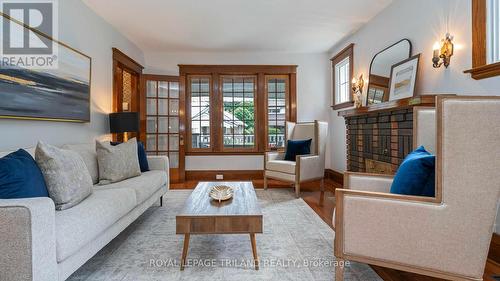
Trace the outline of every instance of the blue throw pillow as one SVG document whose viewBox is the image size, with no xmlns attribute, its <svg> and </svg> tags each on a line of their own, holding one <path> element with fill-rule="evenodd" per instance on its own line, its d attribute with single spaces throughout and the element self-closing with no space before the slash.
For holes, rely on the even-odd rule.
<svg viewBox="0 0 500 281">
<path fill-rule="evenodd" d="M 20 148 L 18 151 L 11 153 L 0 159 L 0 199 L 13 199 L 20 198 L 43 197 L 48 197 L 48 192 L 43 175 L 32 156 L 26 151 Z"/>
<path fill-rule="evenodd" d="M 142 142 L 138 141 L 137 140 L 137 144 L 138 158 L 141 172 L 145 172 L 150 171 L 146 153 L 145 148 Z M 122 142 L 110 142 L 111 145 L 115 146 L 121 143 Z"/>
<path fill-rule="evenodd" d="M 426 151 L 424 147 L 420 146 L 419 148 L 407 155 L 398 169 L 392 183 L 390 192 L 396 194 L 435 197 L 435 156 Z"/>
<path fill-rule="evenodd" d="M 310 139 L 306 140 L 288 140 L 287 143 L 287 147 L 284 159 L 288 161 L 296 161 L 296 156 L 299 155 L 305 155 L 310 154 L 310 148 L 312 140 L 313 139 Z"/>
</svg>

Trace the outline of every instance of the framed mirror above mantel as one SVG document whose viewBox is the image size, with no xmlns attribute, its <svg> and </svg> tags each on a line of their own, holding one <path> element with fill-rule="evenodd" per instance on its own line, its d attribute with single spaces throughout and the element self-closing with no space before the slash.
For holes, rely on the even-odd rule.
<svg viewBox="0 0 500 281">
<path fill-rule="evenodd" d="M 412 53 L 412 43 L 407 39 L 403 39 L 387 47 L 374 55 L 370 65 L 369 82 L 366 97 L 365 106 L 369 106 L 382 103 L 389 100 L 389 93 L 391 84 L 391 73 L 393 66 L 411 57 Z"/>
</svg>

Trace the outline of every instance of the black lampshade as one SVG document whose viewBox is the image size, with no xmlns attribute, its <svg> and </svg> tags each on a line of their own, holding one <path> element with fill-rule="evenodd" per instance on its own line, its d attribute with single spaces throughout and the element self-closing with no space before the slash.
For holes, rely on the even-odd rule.
<svg viewBox="0 0 500 281">
<path fill-rule="evenodd" d="M 119 112 L 117 113 L 113 113 L 109 114 L 110 133 L 139 132 L 139 116 L 138 112 Z"/>
</svg>

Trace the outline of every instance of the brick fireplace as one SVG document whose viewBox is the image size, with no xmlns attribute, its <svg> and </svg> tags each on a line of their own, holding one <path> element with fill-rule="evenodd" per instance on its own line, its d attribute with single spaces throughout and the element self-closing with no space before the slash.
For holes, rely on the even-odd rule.
<svg viewBox="0 0 500 281">
<path fill-rule="evenodd" d="M 406 155 L 413 150 L 413 107 L 419 105 L 434 106 L 434 102 L 435 96 L 423 96 L 391 102 L 355 109 L 340 111 L 339 115 L 344 117 L 346 125 L 347 155 L 347 170 L 355 172 L 370 172 L 390 174 L 394 174 Z"/>
</svg>

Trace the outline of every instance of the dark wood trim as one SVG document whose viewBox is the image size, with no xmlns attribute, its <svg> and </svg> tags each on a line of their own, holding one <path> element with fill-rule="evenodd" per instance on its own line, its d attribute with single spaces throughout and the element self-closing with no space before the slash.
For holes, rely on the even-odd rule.
<svg viewBox="0 0 500 281">
<path fill-rule="evenodd" d="M 496 76 L 500 75 L 500 62 L 496 62 L 498 63 L 489 64 L 481 66 L 471 69 L 464 71 L 464 73 L 471 74 L 471 77 L 476 80 L 479 80 Z"/>
<path fill-rule="evenodd" d="M 328 179 L 329 179 L 342 186 L 343 186 L 344 180 L 344 174 L 340 172 L 336 171 L 332 169 L 325 169 L 325 178 Z"/>
<path fill-rule="evenodd" d="M 472 0 L 472 68 L 464 71 L 467 74 L 471 74 L 472 79 L 479 80 L 500 75 L 500 62 L 489 64 L 487 64 L 487 29 L 486 25 L 487 21 L 487 5 L 486 0 Z"/>
<path fill-rule="evenodd" d="M 233 74 L 236 75 L 243 75 L 263 73 L 266 74 L 285 74 L 296 73 L 297 65 L 199 65 L 179 64 L 179 71 L 180 75 L 195 74 L 208 74 L 217 73 L 229 75 Z"/>
<path fill-rule="evenodd" d="M 346 56 L 345 55 L 346 52 L 350 52 L 353 48 L 355 44 L 353 43 L 351 43 L 348 45 L 343 49 L 331 58 L 330 61 L 339 61 L 343 60 Z"/>
<path fill-rule="evenodd" d="M 119 62 L 125 66 L 126 67 L 134 71 L 135 72 L 142 73 L 144 67 L 136 61 L 118 49 L 113 47 L 112 50 L 113 56 L 112 54 L 113 59 Z"/>
<path fill-rule="evenodd" d="M 207 181 L 216 181 L 216 176 L 221 174 L 225 177 L 222 181 L 247 181 L 261 179 L 263 178 L 263 170 L 218 170 L 220 171 L 212 170 L 208 170 L 204 171 L 186 171 L 186 180 Z"/>
<path fill-rule="evenodd" d="M 349 87 L 349 98 L 348 102 L 341 103 L 337 104 L 336 97 L 336 86 L 335 67 L 338 63 L 347 58 L 349 58 L 349 86 L 353 77 L 354 63 L 354 43 L 351 43 L 330 59 L 332 63 L 332 109 L 336 110 L 352 106 L 354 104 L 353 100 L 351 87 Z"/>
<path fill-rule="evenodd" d="M 132 75 L 132 85 L 131 102 L 129 106 L 129 111 L 135 111 L 141 113 L 141 109 L 145 109 L 145 105 L 141 104 L 146 100 L 141 99 L 142 81 L 142 73 L 143 67 L 134 60 L 116 48 L 112 48 L 112 67 L 113 87 L 112 108 L 112 112 L 123 112 L 123 73 L 126 71 Z M 112 134 L 112 141 L 123 141 L 123 134 Z M 141 134 L 137 135 L 136 133 L 130 133 L 128 137 L 138 137 L 143 143 L 146 139 L 141 138 Z"/>
<path fill-rule="evenodd" d="M 416 106 L 434 106 L 436 101 L 436 95 L 423 95 L 419 96 L 414 97 L 391 101 L 359 108 L 344 110 L 338 112 L 338 116 L 347 117 L 362 115 L 375 112 L 395 110 L 396 109 L 401 109 Z"/>
<path fill-rule="evenodd" d="M 500 264 L 500 235 L 495 233 L 493 233 L 492 239 L 490 245 L 490 247 L 488 255 L 488 259 L 489 259 L 498 264 Z"/>
<path fill-rule="evenodd" d="M 286 76 L 288 80 L 287 102 L 286 106 L 287 116 L 287 121 L 297 122 L 297 100 L 296 71 L 297 65 L 185 65 L 179 64 L 180 82 L 180 87 L 186 94 L 186 102 L 185 106 L 186 118 L 186 131 L 185 136 L 188 144 L 186 148 L 187 155 L 217 155 L 262 154 L 270 149 L 267 148 L 267 137 L 265 133 L 267 109 L 262 107 L 266 102 L 267 97 L 266 86 L 267 77 L 278 76 Z M 251 149 L 227 149 L 223 147 L 223 138 L 221 125 L 223 114 L 221 80 L 225 76 L 250 76 L 255 77 L 255 139 L 256 145 Z M 202 149 L 191 148 L 191 133 L 190 106 L 189 88 L 190 84 L 189 79 L 192 77 L 209 77 L 211 81 L 211 91 L 210 95 L 211 99 L 210 122 L 211 127 L 210 132 L 211 147 Z"/>
<path fill-rule="evenodd" d="M 472 65 L 472 69 L 482 66 L 486 65 L 487 62 L 486 55 L 487 46 L 486 48 L 487 41 L 486 27 L 487 15 L 486 0 L 472 0 Z"/>
<path fill-rule="evenodd" d="M 351 107 L 354 106 L 354 102 L 352 101 L 348 101 L 350 102 L 346 102 L 339 104 L 332 105 L 331 108 L 334 110 L 338 110 Z"/>
</svg>

